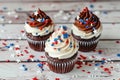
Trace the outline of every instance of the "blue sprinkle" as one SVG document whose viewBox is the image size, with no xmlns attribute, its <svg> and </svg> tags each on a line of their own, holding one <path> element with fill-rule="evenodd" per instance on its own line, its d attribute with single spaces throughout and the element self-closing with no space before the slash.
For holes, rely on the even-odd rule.
<svg viewBox="0 0 120 80">
<path fill-rule="evenodd" d="M 6 48 L 10 48 L 10 46 L 5 46 Z"/>
<path fill-rule="evenodd" d="M 50 42 L 49 38 L 47 41 Z"/>
<path fill-rule="evenodd" d="M 22 10 L 22 8 L 18 8 L 18 10 Z"/>
<path fill-rule="evenodd" d="M 38 60 L 37 58 L 36 62 L 40 62 L 39 58 Z"/>
<path fill-rule="evenodd" d="M 46 30 L 46 33 L 48 33 L 48 30 Z"/>
<path fill-rule="evenodd" d="M 3 7 L 4 10 L 8 9 L 6 8 L 8 7 Z"/>
<path fill-rule="evenodd" d="M 91 17 L 94 19 L 94 16 Z"/>
<path fill-rule="evenodd" d="M 54 41 L 57 41 L 58 39 L 59 38 L 55 38 Z"/>
<path fill-rule="evenodd" d="M 105 62 L 105 60 L 103 60 L 102 59 L 101 64 L 104 64 Z"/>
<path fill-rule="evenodd" d="M 24 71 L 27 71 L 28 69 L 29 68 L 24 68 Z"/>
<path fill-rule="evenodd" d="M 34 21 L 34 18 L 31 18 L 31 21 Z"/>
<path fill-rule="evenodd" d="M 120 57 L 120 53 L 118 53 L 117 56 Z"/>
<path fill-rule="evenodd" d="M 77 44 L 77 49 L 79 47 Z"/>
<path fill-rule="evenodd" d="M 92 4 L 91 3 L 90 8 L 94 8 L 94 5 Z"/>
<path fill-rule="evenodd" d="M 88 24 L 86 27 L 87 28 L 89 28 Z"/>
<path fill-rule="evenodd" d="M 38 63 L 40 64 L 36 65 L 39 67 L 43 67 L 43 64 Z"/>
<path fill-rule="evenodd" d="M 10 46 L 14 46 L 13 42 L 12 44 L 11 42 Z"/>
<path fill-rule="evenodd" d="M 51 44 L 51 46 L 54 46 L 54 44 Z"/>
<path fill-rule="evenodd" d="M 83 22 L 83 24 L 86 24 L 86 22 Z"/>
<path fill-rule="evenodd" d="M 44 71 L 43 67 L 42 70 L 43 71 Z"/>
<path fill-rule="evenodd" d="M 26 67 L 27 66 L 23 64 L 22 67 Z"/>
<path fill-rule="evenodd" d="M 107 14 L 109 12 L 105 11 L 104 10 L 103 14 Z"/>
<path fill-rule="evenodd" d="M 46 19 L 49 19 L 49 16 L 46 16 Z"/>
<path fill-rule="evenodd" d="M 88 18 L 86 18 L 86 21 L 88 21 Z"/>
<path fill-rule="evenodd" d="M 70 48 L 72 48 L 72 45 L 70 45 Z"/>
<path fill-rule="evenodd" d="M 70 45 L 72 45 L 72 42 L 70 42 Z"/>
<path fill-rule="evenodd" d="M 96 62 L 95 66 L 99 66 L 101 64 L 97 63 Z"/>
<path fill-rule="evenodd" d="M 64 42 L 61 40 L 60 38 L 60 42 Z"/>
<path fill-rule="evenodd" d="M 58 51 L 60 51 L 60 48 L 58 48 Z"/>
<path fill-rule="evenodd" d="M 60 36 L 58 36 L 58 39 L 62 37 Z"/>
<path fill-rule="evenodd" d="M 64 28 L 62 29 L 67 30 L 67 27 L 65 26 L 62 27 Z"/>
<path fill-rule="evenodd" d="M 84 20 L 82 19 L 80 19 L 80 22 L 84 22 Z"/>
<path fill-rule="evenodd" d="M 42 18 L 41 22 L 44 22 L 45 20 L 46 19 Z"/>
<path fill-rule="evenodd" d="M 38 35 L 38 33 L 35 34 Z"/>
<path fill-rule="evenodd" d="M 66 34 L 63 34 L 63 38 L 68 38 L 69 37 L 68 33 L 64 33 Z"/>
</svg>

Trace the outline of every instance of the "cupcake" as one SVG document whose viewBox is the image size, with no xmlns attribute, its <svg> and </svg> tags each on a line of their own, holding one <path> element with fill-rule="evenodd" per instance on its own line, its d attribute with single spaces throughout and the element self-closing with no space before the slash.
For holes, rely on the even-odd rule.
<svg viewBox="0 0 120 80">
<path fill-rule="evenodd" d="M 80 11 L 80 15 L 75 18 L 75 21 L 72 27 L 71 32 L 72 36 L 77 40 L 78 40 L 79 44 L 79 51 L 87 52 L 92 51 L 95 49 L 98 43 L 99 39 L 101 35 L 102 29 L 101 23 L 99 19 L 96 15 L 89 11 L 87 7 L 81 12 Z"/>
<path fill-rule="evenodd" d="M 36 51 L 44 51 L 45 46 L 45 42 L 53 32 L 54 30 L 54 25 L 50 17 L 45 14 L 44 12 L 39 9 L 37 9 L 39 10 L 35 12 L 31 15 L 30 15 L 25 23 L 25 27 L 24 25 L 26 33 L 26 38 L 31 49 L 35 50 Z"/>
<path fill-rule="evenodd" d="M 68 34 L 68 31 L 66 26 L 61 26 L 58 28 L 59 29 L 55 31 L 46 42 L 45 45 L 45 54 L 47 58 L 47 62 L 50 70 L 56 73 L 62 73 L 60 74 L 70 72 L 74 67 L 75 63 L 77 59 L 77 55 L 79 46 L 77 42 L 72 36 L 73 35 Z"/>
</svg>

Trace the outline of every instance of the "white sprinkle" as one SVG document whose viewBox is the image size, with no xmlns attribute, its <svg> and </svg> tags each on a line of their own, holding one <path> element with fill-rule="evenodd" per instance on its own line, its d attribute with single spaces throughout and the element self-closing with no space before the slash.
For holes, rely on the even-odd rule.
<svg viewBox="0 0 120 80">
<path fill-rule="evenodd" d="M 81 17 L 77 16 L 77 20 L 79 20 L 79 18 Z"/>
<path fill-rule="evenodd" d="M 41 22 L 42 19 L 38 18 L 37 21 L 40 22 Z"/>
<path fill-rule="evenodd" d="M 22 61 L 20 59 L 16 59 L 17 63 L 20 63 Z"/>
<path fill-rule="evenodd" d="M 15 58 L 15 54 L 13 54 L 9 55 L 13 58 Z"/>
<path fill-rule="evenodd" d="M 51 4 L 50 6 L 51 8 L 55 8 L 56 7 L 55 4 Z"/>
<path fill-rule="evenodd" d="M 99 15 L 100 15 L 100 11 L 95 11 L 94 14 Z"/>
<path fill-rule="evenodd" d="M 13 17 L 17 18 L 20 16 L 16 15 Z"/>
<path fill-rule="evenodd" d="M 8 23 L 11 24 L 12 22 L 13 21 L 9 20 Z"/>
<path fill-rule="evenodd" d="M 0 22 L 1 20 L 2 22 L 6 20 L 4 18 L 0 18 Z"/>
<path fill-rule="evenodd" d="M 13 50 L 13 47 L 11 47 L 10 46 L 9 51 Z"/>
<path fill-rule="evenodd" d="M 13 47 L 20 48 L 20 45 L 16 45 Z"/>
<path fill-rule="evenodd" d="M 38 12 L 36 11 L 35 10 L 34 15 L 36 15 L 37 17 Z"/>
</svg>

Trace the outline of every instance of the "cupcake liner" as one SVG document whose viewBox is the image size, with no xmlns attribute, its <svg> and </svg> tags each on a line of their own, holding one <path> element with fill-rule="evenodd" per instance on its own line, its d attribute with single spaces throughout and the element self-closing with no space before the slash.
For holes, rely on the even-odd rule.
<svg viewBox="0 0 120 80">
<path fill-rule="evenodd" d="M 80 40 L 78 41 L 79 45 L 79 51 L 81 51 L 86 52 L 91 51 L 95 49 L 98 43 L 99 39 L 99 37 L 93 40 L 88 41 Z"/>
<path fill-rule="evenodd" d="M 56 73 L 61 73 L 62 74 L 62 73 L 67 73 L 67 72 L 70 72 L 71 70 L 73 70 L 74 66 L 77 60 L 77 57 L 74 58 L 73 59 L 68 60 L 67 61 L 65 60 L 65 61 L 59 61 L 59 60 L 57 61 L 53 59 L 51 59 L 49 57 L 47 57 L 47 63 L 48 63 L 49 68 L 52 71 Z M 48 55 L 47 55 L 48 56 Z"/>
<path fill-rule="evenodd" d="M 46 40 L 38 41 L 32 40 L 26 37 L 26 38 L 31 49 L 35 50 L 36 51 L 44 51 L 45 45 Z"/>
<path fill-rule="evenodd" d="M 78 41 L 78 42 L 82 47 L 82 45 L 85 46 L 90 46 L 95 44 L 98 43 L 99 39 L 98 37 L 96 40 L 86 41 Z"/>
</svg>

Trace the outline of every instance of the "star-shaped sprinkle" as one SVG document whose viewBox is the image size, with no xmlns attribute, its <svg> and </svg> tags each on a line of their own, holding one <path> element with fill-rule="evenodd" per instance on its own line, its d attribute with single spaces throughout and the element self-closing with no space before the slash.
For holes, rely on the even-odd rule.
<svg viewBox="0 0 120 80">
<path fill-rule="evenodd" d="M 64 33 L 66 34 L 63 34 L 63 38 L 65 38 L 65 39 L 69 37 L 68 33 Z"/>
</svg>

